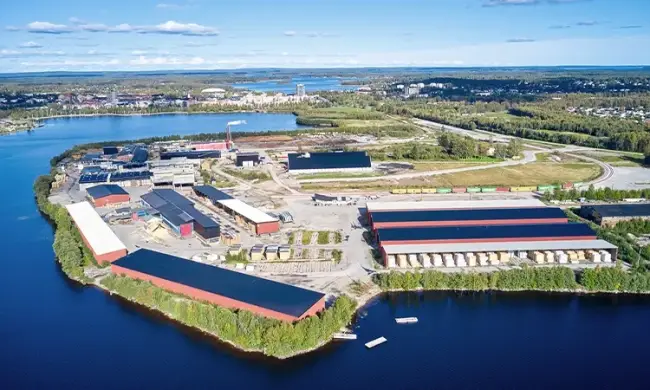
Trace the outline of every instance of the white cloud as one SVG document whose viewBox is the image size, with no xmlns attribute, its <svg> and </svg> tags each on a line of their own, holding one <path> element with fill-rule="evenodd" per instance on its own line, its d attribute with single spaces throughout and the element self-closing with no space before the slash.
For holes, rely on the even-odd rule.
<svg viewBox="0 0 650 390">
<path fill-rule="evenodd" d="M 206 63 L 205 59 L 201 57 L 182 58 L 172 57 L 150 57 L 140 56 L 139 58 L 128 61 L 131 65 L 144 66 L 161 66 L 174 65 L 178 66 L 187 65 L 200 65 Z"/>
<path fill-rule="evenodd" d="M 295 36 L 296 34 L 296 32 L 292 30 L 288 30 L 290 31 L 285 31 L 284 34 L 286 36 Z"/>
<path fill-rule="evenodd" d="M 104 32 L 109 30 L 109 27 L 103 24 L 99 23 L 92 23 L 88 24 L 83 24 L 78 27 L 80 30 L 90 32 Z"/>
<path fill-rule="evenodd" d="M 219 34 L 218 30 L 214 28 L 193 23 L 182 23 L 174 21 L 167 21 L 167 22 L 153 26 L 146 26 L 137 28 L 138 33 L 153 33 L 177 35 L 192 36 L 215 36 Z"/>
<path fill-rule="evenodd" d="M 26 30 L 31 33 L 56 34 L 60 34 L 69 33 L 73 30 L 68 26 L 60 24 L 56 24 L 48 22 L 35 21 L 30 23 L 26 26 Z"/>
<path fill-rule="evenodd" d="M 120 24 L 113 27 L 109 27 L 107 31 L 110 33 L 128 33 L 134 31 L 135 31 L 135 27 L 128 24 L 122 23 L 124 24 Z"/>
<path fill-rule="evenodd" d="M 19 45 L 19 47 L 24 48 L 42 48 L 43 46 L 39 43 L 32 41 L 27 41 L 29 42 L 25 42 Z"/>
<path fill-rule="evenodd" d="M 12 56 L 20 54 L 21 52 L 13 50 L 2 49 L 1 51 L 0 49 L 0 56 Z"/>
<path fill-rule="evenodd" d="M 10 31 L 20 31 L 20 28 L 15 26 L 7 26 L 6 25 L 5 30 Z"/>
</svg>

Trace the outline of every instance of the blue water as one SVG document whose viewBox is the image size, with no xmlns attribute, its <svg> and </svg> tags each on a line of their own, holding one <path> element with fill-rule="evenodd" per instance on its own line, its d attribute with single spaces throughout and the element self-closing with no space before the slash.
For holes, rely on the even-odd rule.
<svg viewBox="0 0 650 390">
<path fill-rule="evenodd" d="M 325 91 L 335 91 L 356 90 L 359 86 L 351 85 L 342 85 L 341 82 L 347 80 L 353 80 L 348 78 L 316 77 L 293 77 L 289 83 L 281 82 L 274 80 L 270 80 L 248 83 L 241 83 L 233 84 L 233 87 L 239 89 L 246 89 L 261 92 L 281 92 L 287 94 L 291 94 L 296 93 L 296 84 L 304 84 L 306 92 Z"/>
<path fill-rule="evenodd" d="M 51 120 L 41 130 L 0 137 L 0 219 L 0 234 L 3 246 L 0 277 L 0 389 L 87 389 L 267 389 L 357 389 L 488 388 L 501 389 L 598 388 L 649 389 L 650 379 L 645 375 L 647 351 L 650 346 L 650 299 L 635 297 L 593 297 L 529 294 L 454 294 L 448 293 L 396 294 L 376 300 L 361 312 L 357 327 L 358 340 L 332 344 L 318 352 L 287 361 L 280 361 L 242 354 L 197 333 L 94 288 L 80 287 L 66 279 L 55 262 L 52 250 L 52 229 L 38 213 L 32 198 L 31 184 L 36 176 L 49 171 L 48 159 L 75 144 L 92 141 L 220 130 L 228 120 L 242 119 L 242 113 L 212 116 L 177 116 Z M 247 120 L 263 129 L 284 128 L 293 118 L 285 115 L 248 114 Z M 397 326 L 394 316 L 419 316 L 419 324 Z M 369 351 L 362 344 L 382 335 L 390 341 Z"/>
</svg>

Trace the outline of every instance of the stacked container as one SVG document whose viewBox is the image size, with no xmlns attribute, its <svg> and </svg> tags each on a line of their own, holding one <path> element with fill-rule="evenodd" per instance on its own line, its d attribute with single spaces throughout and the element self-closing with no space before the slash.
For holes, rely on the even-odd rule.
<svg viewBox="0 0 650 390">
<path fill-rule="evenodd" d="M 427 254 L 419 254 L 419 259 L 423 267 L 428 268 L 432 267 L 430 256 Z"/>
<path fill-rule="evenodd" d="M 444 265 L 442 257 L 440 254 L 433 254 L 433 262 L 435 267 L 441 267 Z"/>
<path fill-rule="evenodd" d="M 574 251 L 567 251 L 568 256 L 571 263 L 572 264 L 578 264 L 578 256 L 576 252 Z"/>
<path fill-rule="evenodd" d="M 510 254 L 507 252 L 499 252 L 499 260 L 502 264 L 506 264 L 509 263 L 510 259 Z"/>
<path fill-rule="evenodd" d="M 455 264 L 453 258 L 451 254 L 443 254 L 443 258 L 445 267 L 455 267 Z"/>
<path fill-rule="evenodd" d="M 548 263 L 554 263 L 555 261 L 555 257 L 553 252 L 549 251 L 545 251 L 544 253 L 545 257 L 545 262 Z"/>
<path fill-rule="evenodd" d="M 466 257 L 467 263 L 469 267 L 475 267 L 477 264 L 477 260 L 476 256 L 473 253 L 469 252 L 471 253 L 467 253 L 465 257 Z"/>
<path fill-rule="evenodd" d="M 488 264 L 488 256 L 484 253 L 478 253 L 478 257 L 479 263 L 481 266 L 487 266 Z"/>
<path fill-rule="evenodd" d="M 589 257 L 592 262 L 597 263 L 601 263 L 601 254 L 595 251 L 589 251 Z"/>
<path fill-rule="evenodd" d="M 543 253 L 539 251 L 534 251 L 532 254 L 532 259 L 538 264 L 544 264 L 545 262 L 545 258 L 544 253 Z"/>
<path fill-rule="evenodd" d="M 568 258 L 567 254 L 562 251 L 557 251 L 555 252 L 556 258 L 558 263 L 563 264 L 567 264 L 568 262 Z"/>
<path fill-rule="evenodd" d="M 605 263 L 611 263 L 612 261 L 611 253 L 608 252 L 604 250 L 602 250 L 599 252 L 601 256 L 601 260 Z"/>
<path fill-rule="evenodd" d="M 408 260 L 411 267 L 415 268 L 419 268 L 421 266 L 419 262 L 417 260 L 417 255 L 415 254 L 409 254 L 408 256 Z"/>
<path fill-rule="evenodd" d="M 493 252 L 489 252 L 488 254 L 488 258 L 491 265 L 495 266 L 500 264 L 497 253 Z"/>
<path fill-rule="evenodd" d="M 467 267 L 467 262 L 466 264 L 465 256 L 461 253 L 456 253 L 454 256 L 457 267 Z"/>
</svg>

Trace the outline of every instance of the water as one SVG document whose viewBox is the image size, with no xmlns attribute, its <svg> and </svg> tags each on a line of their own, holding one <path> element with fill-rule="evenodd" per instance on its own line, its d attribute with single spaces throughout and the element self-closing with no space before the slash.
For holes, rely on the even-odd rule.
<svg viewBox="0 0 650 390">
<path fill-rule="evenodd" d="M 34 132 L 0 137 L 0 209 L 3 250 L 0 287 L 0 389 L 43 388 L 129 389 L 134 388 L 237 389 L 313 389 L 520 388 L 648 388 L 650 381 L 645 374 L 647 350 L 650 345 L 650 299 L 634 297 L 596 297 L 495 294 L 397 294 L 377 300 L 363 310 L 356 330 L 359 340 L 331 344 L 321 351 L 284 362 L 239 353 L 195 332 L 96 289 L 80 287 L 66 279 L 55 262 L 52 250 L 52 229 L 38 214 L 30 189 L 35 176 L 49 171 L 49 159 L 76 143 L 224 129 L 224 122 L 245 118 L 260 129 L 283 128 L 294 118 L 286 115 L 250 114 L 228 114 L 212 116 L 110 117 L 53 120 Z M 389 342 L 368 351 L 363 343 L 383 335 Z M 419 324 L 395 325 L 393 317 L 418 316 Z"/>
<path fill-rule="evenodd" d="M 296 93 L 296 84 L 304 84 L 306 92 L 325 91 L 336 91 L 355 90 L 359 87 L 355 85 L 342 85 L 341 82 L 344 81 L 354 80 L 351 78 L 317 77 L 293 77 L 289 83 L 275 80 L 270 80 L 247 83 L 241 83 L 233 84 L 233 87 L 239 89 L 247 89 L 260 92 L 281 92 L 287 94 L 291 94 Z"/>
</svg>

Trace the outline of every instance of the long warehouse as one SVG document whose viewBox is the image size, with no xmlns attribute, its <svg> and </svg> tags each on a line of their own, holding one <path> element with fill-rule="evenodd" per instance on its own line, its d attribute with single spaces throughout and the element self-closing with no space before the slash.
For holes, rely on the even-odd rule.
<svg viewBox="0 0 650 390">
<path fill-rule="evenodd" d="M 228 308 L 249 311 L 270 318 L 291 322 L 314 315 L 325 308 L 325 295 L 318 292 L 201 263 L 146 249 L 141 249 L 113 263 L 110 268 L 113 273 L 151 282 L 155 285 L 169 291 Z"/>
<path fill-rule="evenodd" d="M 560 223 L 568 223 L 568 218 L 560 208 L 542 207 L 530 207 L 528 208 L 512 208 L 472 209 L 451 210 L 447 209 L 437 210 L 415 210 L 376 212 L 372 213 L 371 225 L 373 230 L 380 228 L 415 227 L 426 226 L 455 226 L 498 225 L 537 224 Z"/>
<path fill-rule="evenodd" d="M 394 245 L 476 242 L 502 242 L 535 241 L 584 240 L 596 239 L 596 234 L 587 224 L 573 223 L 555 224 L 513 225 L 471 226 L 437 227 L 387 228 L 377 229 L 377 236 L 380 246 Z"/>
<path fill-rule="evenodd" d="M 127 251 L 125 246 L 103 220 L 90 203 L 84 201 L 66 206 L 67 210 L 78 229 L 85 244 L 91 251 L 96 261 L 100 264 L 106 262 L 112 262 L 126 255 Z"/>
<path fill-rule="evenodd" d="M 201 198 L 207 199 L 214 205 L 235 216 L 235 219 L 241 224 L 245 226 L 254 233 L 259 235 L 278 232 L 280 228 L 279 220 L 258 209 L 247 204 L 209 185 L 201 185 L 193 188 L 197 196 Z"/>
<path fill-rule="evenodd" d="M 514 208 L 537 207 L 545 207 L 544 203 L 537 199 L 509 200 L 480 200 L 476 201 L 470 200 L 427 201 L 414 201 L 376 202 L 367 202 L 366 207 L 368 213 L 371 214 L 375 212 L 388 211 L 428 210 L 442 210 L 447 209 L 451 210 L 470 209 Z"/>
</svg>

